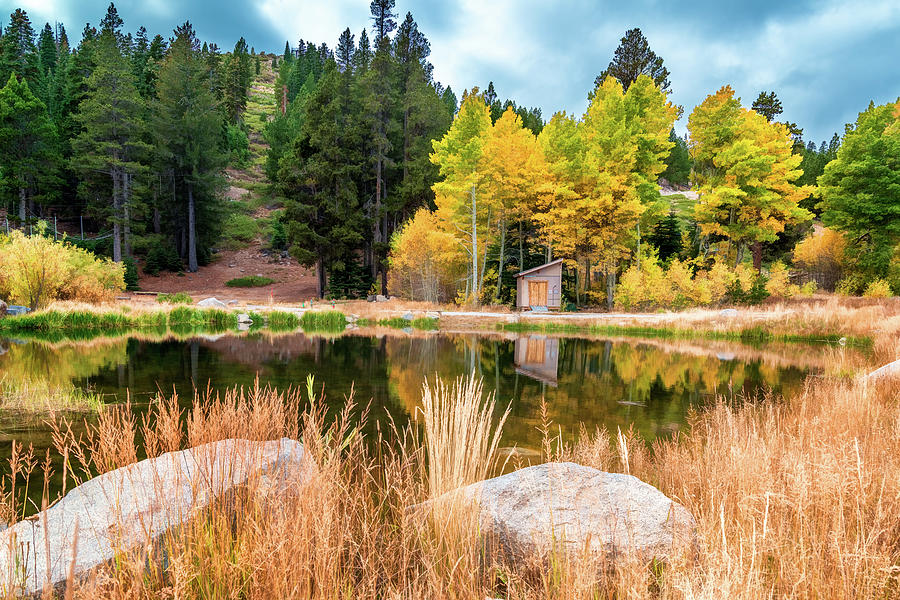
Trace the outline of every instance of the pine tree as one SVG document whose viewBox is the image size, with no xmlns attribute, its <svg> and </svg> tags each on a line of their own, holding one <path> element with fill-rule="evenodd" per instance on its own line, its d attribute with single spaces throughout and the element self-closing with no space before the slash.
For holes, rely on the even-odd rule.
<svg viewBox="0 0 900 600">
<path fill-rule="evenodd" d="M 46 23 L 39 36 L 37 49 L 41 74 L 46 77 L 48 73 L 51 74 L 55 71 L 58 61 L 57 50 L 57 43 L 52 29 L 49 23 Z"/>
<path fill-rule="evenodd" d="M 100 34 L 108 33 L 112 36 L 120 50 L 125 50 L 124 37 L 122 31 L 124 22 L 119 15 L 114 3 L 111 2 L 104 17 L 100 22 Z"/>
<path fill-rule="evenodd" d="M 677 257 L 681 251 L 683 246 L 682 237 L 682 230 L 678 219 L 674 211 L 670 211 L 665 217 L 658 222 L 648 240 L 658 251 L 660 260 L 665 261 L 672 257 Z"/>
<path fill-rule="evenodd" d="M 783 107 L 781 102 L 777 97 L 774 91 L 769 92 L 761 91 L 752 105 L 752 109 L 766 118 L 767 122 L 772 122 L 774 118 L 783 112 Z"/>
<path fill-rule="evenodd" d="M 35 34 L 27 14 L 23 9 L 16 9 L 10 16 L 10 20 L 0 40 L 0 81 L 7 81 L 11 73 L 16 73 L 19 77 L 23 77 L 29 82 L 29 86 L 34 87 L 39 85 L 40 63 L 35 42 Z M 39 90 L 33 88 L 32 93 L 37 93 Z"/>
<path fill-rule="evenodd" d="M 159 154 L 171 169 L 176 191 L 172 214 L 175 219 L 176 243 L 191 272 L 197 271 L 199 265 L 198 256 L 214 241 L 220 204 L 218 193 L 221 185 L 220 172 L 225 163 L 225 156 L 222 150 L 223 120 L 212 90 L 208 65 L 200 55 L 200 45 L 189 22 L 175 29 L 175 37 L 158 73 L 157 90 L 158 99 L 153 104 L 154 112 L 153 125 Z"/>
<path fill-rule="evenodd" d="M 242 36 L 236 44 L 234 50 L 228 58 L 225 70 L 223 86 L 224 92 L 223 105 L 228 123 L 239 123 L 248 101 L 250 84 L 252 79 L 252 65 L 246 42 Z M 210 63 L 210 70 L 214 72 L 216 68 L 214 63 Z M 208 51 L 207 56 L 213 53 Z"/>
<path fill-rule="evenodd" d="M 640 74 L 648 75 L 663 92 L 670 92 L 669 71 L 664 67 L 662 58 L 657 56 L 650 48 L 648 41 L 639 28 L 634 28 L 627 31 L 620 41 L 613 58 L 606 69 L 595 79 L 595 87 L 599 86 L 609 75 L 616 78 L 626 91 L 637 79 Z"/>
<path fill-rule="evenodd" d="M 80 104 L 75 118 L 80 127 L 80 132 L 73 142 L 73 167 L 89 180 L 98 173 L 109 179 L 102 188 L 111 190 L 110 201 L 103 211 L 113 226 L 113 260 L 120 263 L 125 256 L 130 256 L 130 223 L 133 212 L 134 179 L 145 169 L 139 160 L 145 156 L 149 148 L 143 140 L 143 102 L 137 90 L 129 61 L 122 53 L 112 29 L 106 29 L 100 34 L 95 51 L 96 66 L 87 82 L 87 94 Z"/>
<path fill-rule="evenodd" d="M 303 265 L 317 268 L 317 295 L 324 297 L 331 274 L 338 273 L 336 280 L 346 279 L 347 272 L 353 269 L 353 254 L 361 248 L 364 239 L 365 223 L 359 200 L 357 185 L 363 158 L 354 151 L 361 147 L 361 133 L 354 123 L 349 72 L 340 72 L 334 60 L 327 60 L 323 75 L 312 96 L 306 101 L 307 109 L 299 136 L 280 162 L 277 184 L 279 192 L 286 200 L 285 225 L 293 256 Z"/>
<path fill-rule="evenodd" d="M 15 74 L 10 74 L 7 83 L 0 91 L 0 171 L 3 175 L 5 187 L 15 192 L 18 198 L 18 217 L 23 222 L 27 216 L 26 210 L 29 203 L 47 191 L 46 183 L 52 175 L 58 160 L 56 130 L 43 102 L 32 93 L 26 80 L 17 78 Z"/>
</svg>

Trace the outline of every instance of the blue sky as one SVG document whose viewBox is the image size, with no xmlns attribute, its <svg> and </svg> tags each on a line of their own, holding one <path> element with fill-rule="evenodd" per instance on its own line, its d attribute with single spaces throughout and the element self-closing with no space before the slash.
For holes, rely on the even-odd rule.
<svg viewBox="0 0 900 600">
<path fill-rule="evenodd" d="M 565 0 L 554 2 L 527 0 L 398 0 L 397 11 L 401 17 L 410 10 L 431 43 L 436 78 L 458 91 L 493 80 L 499 96 L 542 109 L 546 119 L 557 109 L 582 114 L 595 76 L 606 67 L 625 29 L 640 27 L 671 72 L 672 100 L 686 108 L 678 129 L 683 131 L 690 109 L 721 86 L 730 83 L 748 106 L 761 90 L 775 90 L 785 106 L 784 118 L 798 123 L 805 131 L 804 137 L 818 142 L 839 131 L 873 100 L 880 105 L 900 97 L 900 0 L 876 0 L 855 2 L 770 0 L 756 2 L 644 0 L 617 1 Z M 294 45 L 301 38 L 334 45 L 339 34 L 348 25 L 355 34 L 368 25 L 368 0 L 122 0 L 116 4 L 129 31 L 141 25 L 168 36 L 175 25 L 190 19 L 201 37 L 228 50 L 242 34 L 255 48 L 281 52 L 287 39 Z M 15 7 L 26 8 L 37 30 L 45 22 L 61 21 L 76 39 L 86 22 L 97 23 L 105 12 L 109 0 L 0 0 L 4 20 Z"/>
</svg>

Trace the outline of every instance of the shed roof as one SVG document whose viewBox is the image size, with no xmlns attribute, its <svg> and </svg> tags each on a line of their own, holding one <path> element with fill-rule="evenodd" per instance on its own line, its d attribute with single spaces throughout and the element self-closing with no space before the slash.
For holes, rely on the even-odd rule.
<svg viewBox="0 0 900 600">
<path fill-rule="evenodd" d="M 533 273 L 554 265 L 558 264 L 563 262 L 563 259 L 559 259 L 552 261 L 534 268 L 523 271 L 515 275 L 515 277 L 519 277 Z"/>
</svg>

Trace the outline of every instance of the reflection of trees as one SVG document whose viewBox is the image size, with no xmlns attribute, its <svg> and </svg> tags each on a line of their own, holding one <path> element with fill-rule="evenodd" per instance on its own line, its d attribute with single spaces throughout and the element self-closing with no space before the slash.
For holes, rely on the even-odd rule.
<svg viewBox="0 0 900 600">
<path fill-rule="evenodd" d="M 540 403 L 544 397 L 555 428 L 570 436 L 583 423 L 589 428 L 600 426 L 627 428 L 632 425 L 647 439 L 670 433 L 683 426 L 687 408 L 711 401 L 718 394 L 737 398 L 754 397 L 766 389 L 789 394 L 802 385 L 806 371 L 796 368 L 779 368 L 755 361 L 720 360 L 714 356 L 668 352 L 652 345 L 633 343 L 561 338 L 559 349 L 558 386 L 554 388 L 515 372 L 514 363 L 514 342 L 467 335 L 433 337 L 425 339 L 390 339 L 387 345 L 391 390 L 411 414 L 419 404 L 423 377 L 437 375 L 449 379 L 473 370 L 484 378 L 485 390 L 498 390 L 498 406 L 512 401 L 512 412 L 505 429 L 506 441 L 533 447 L 539 445 Z"/>
<path fill-rule="evenodd" d="M 101 371 L 126 362 L 127 350 L 127 339 L 121 339 L 97 341 L 87 344 L 75 344 L 57 345 L 34 341 L 23 343 L 5 343 L 6 353 L 0 355 L 0 376 L 10 381 L 33 383 L 45 383 L 52 387 L 68 387 L 76 380 L 90 377 Z"/>
</svg>

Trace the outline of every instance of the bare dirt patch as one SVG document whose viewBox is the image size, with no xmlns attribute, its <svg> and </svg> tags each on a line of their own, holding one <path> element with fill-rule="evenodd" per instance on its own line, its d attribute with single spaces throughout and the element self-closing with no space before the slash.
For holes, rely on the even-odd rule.
<svg viewBox="0 0 900 600">
<path fill-rule="evenodd" d="M 266 256 L 261 253 L 261 244 L 255 243 L 246 249 L 219 252 L 211 265 L 200 267 L 197 273 L 186 273 L 182 275 L 164 272 L 157 277 L 144 275 L 139 280 L 143 291 L 166 293 L 186 292 L 197 300 L 213 296 L 223 300 L 233 299 L 248 302 L 266 303 L 270 301 L 285 303 L 297 303 L 312 300 L 316 294 L 316 284 L 315 271 L 301 266 L 293 258 L 283 258 L 278 254 Z M 225 286 L 225 282 L 235 278 L 257 275 L 274 279 L 275 283 L 267 286 L 255 288 L 233 288 Z"/>
</svg>

